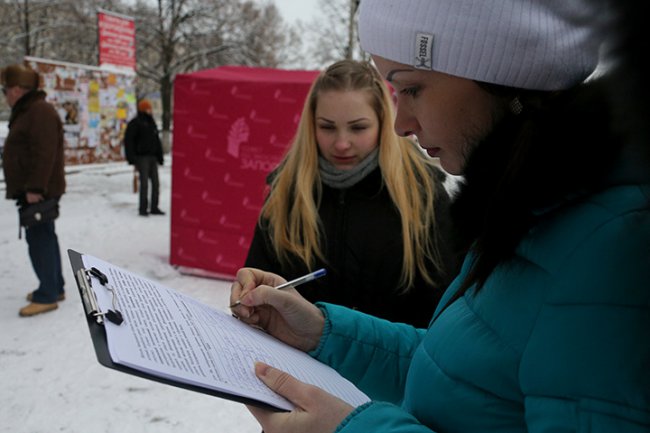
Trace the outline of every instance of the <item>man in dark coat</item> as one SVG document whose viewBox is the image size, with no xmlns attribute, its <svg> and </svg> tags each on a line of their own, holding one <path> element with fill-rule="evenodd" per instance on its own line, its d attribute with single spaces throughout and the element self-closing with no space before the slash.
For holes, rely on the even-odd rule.
<svg viewBox="0 0 650 433">
<path fill-rule="evenodd" d="M 159 181 L 157 164 L 163 165 L 163 152 L 157 126 L 152 116 L 152 106 L 149 100 L 143 99 L 138 104 L 138 114 L 128 123 L 124 138 L 125 154 L 128 163 L 135 166 L 138 171 L 139 179 L 139 215 L 143 216 L 154 215 L 165 215 L 159 208 Z M 149 204 L 148 197 L 149 182 L 151 182 L 151 199 Z"/>
<path fill-rule="evenodd" d="M 3 167 L 6 185 L 6 198 L 16 200 L 18 205 L 27 206 L 48 199 L 54 199 L 57 203 L 65 191 L 64 154 L 64 143 L 62 122 L 54 107 L 45 101 L 45 92 L 38 90 L 39 82 L 38 73 L 23 65 L 15 64 L 2 69 L 1 77 L 2 89 L 8 104 L 12 109 L 9 124 L 9 133 L 6 139 L 3 154 Z M 19 311 L 19 315 L 25 317 L 47 312 L 58 308 L 57 302 L 65 299 L 59 244 L 53 219 L 27 227 L 25 233 L 30 258 L 39 282 L 38 289 L 28 294 L 26 299 L 31 302 Z"/>
</svg>

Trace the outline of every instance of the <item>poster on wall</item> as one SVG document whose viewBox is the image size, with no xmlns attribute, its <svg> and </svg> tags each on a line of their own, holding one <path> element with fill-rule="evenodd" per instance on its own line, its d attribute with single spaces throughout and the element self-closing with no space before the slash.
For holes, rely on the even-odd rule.
<svg viewBox="0 0 650 433">
<path fill-rule="evenodd" d="M 135 74 L 131 72 L 55 61 L 27 56 L 24 61 L 40 74 L 42 87 L 47 94 L 47 101 L 53 104 L 61 117 L 64 130 L 66 164 L 82 164 L 123 160 L 122 141 L 127 123 L 136 113 Z"/>
<path fill-rule="evenodd" d="M 135 72 L 136 64 L 135 31 L 135 20 L 131 17 L 104 10 L 99 9 L 97 13 L 98 26 L 99 66 L 108 66 L 123 67 Z"/>
</svg>

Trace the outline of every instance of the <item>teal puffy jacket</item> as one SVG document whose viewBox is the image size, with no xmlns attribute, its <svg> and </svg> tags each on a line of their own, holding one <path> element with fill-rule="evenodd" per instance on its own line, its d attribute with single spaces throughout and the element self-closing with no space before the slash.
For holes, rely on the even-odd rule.
<svg viewBox="0 0 650 433">
<path fill-rule="evenodd" d="M 555 433 L 559 432 L 626 433 L 650 432 L 650 185 L 615 186 L 595 195 L 547 212 L 542 223 L 529 232 L 517 249 L 515 258 L 497 267 L 477 294 L 470 291 L 445 308 L 439 307 L 428 330 L 392 323 L 331 304 L 318 304 L 328 318 L 320 345 L 311 355 L 335 368 L 370 396 L 373 401 L 356 409 L 339 427 L 337 432 L 442 432 Z M 439 305 L 451 299 L 468 269 L 469 259 Z"/>
</svg>

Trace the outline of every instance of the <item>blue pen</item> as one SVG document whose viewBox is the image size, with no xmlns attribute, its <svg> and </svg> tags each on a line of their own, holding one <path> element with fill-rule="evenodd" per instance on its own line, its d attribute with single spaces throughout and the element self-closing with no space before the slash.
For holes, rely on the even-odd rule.
<svg viewBox="0 0 650 433">
<path fill-rule="evenodd" d="M 275 289 L 281 290 L 290 287 L 295 287 L 326 275 L 326 270 L 323 268 L 295 279 L 276 286 Z M 229 306 L 230 309 L 238 305 L 242 302 L 239 300 Z"/>
</svg>

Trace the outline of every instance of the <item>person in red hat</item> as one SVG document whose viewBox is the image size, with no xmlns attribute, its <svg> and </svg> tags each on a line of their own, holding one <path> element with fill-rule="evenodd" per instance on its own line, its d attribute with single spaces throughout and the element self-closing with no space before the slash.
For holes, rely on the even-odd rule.
<svg viewBox="0 0 650 433">
<path fill-rule="evenodd" d="M 139 216 L 158 215 L 164 215 L 163 211 L 159 209 L 159 189 L 158 164 L 163 165 L 163 151 L 158 129 L 152 114 L 152 106 L 150 100 L 143 99 L 138 102 L 138 114 L 128 123 L 124 138 L 125 154 L 128 163 L 136 167 L 139 177 Z M 150 202 L 149 199 L 149 183 L 151 184 Z"/>
<path fill-rule="evenodd" d="M 2 91 L 11 110 L 9 122 L 9 133 L 6 139 L 3 152 L 3 168 L 6 185 L 6 198 L 16 200 L 18 205 L 24 208 L 46 200 L 52 200 L 58 217 L 58 200 L 64 194 L 66 186 L 64 168 L 64 142 L 62 122 L 58 114 L 52 105 L 45 101 L 46 93 L 39 89 L 39 74 L 25 65 L 15 64 L 4 68 L 1 73 Z M 20 316 L 26 317 L 51 311 L 58 308 L 57 302 L 65 299 L 59 244 L 55 229 L 54 219 L 44 220 L 39 223 L 25 227 L 25 236 L 31 261 L 39 282 L 38 289 L 28 294 L 27 299 L 30 303 L 19 311 Z"/>
</svg>

